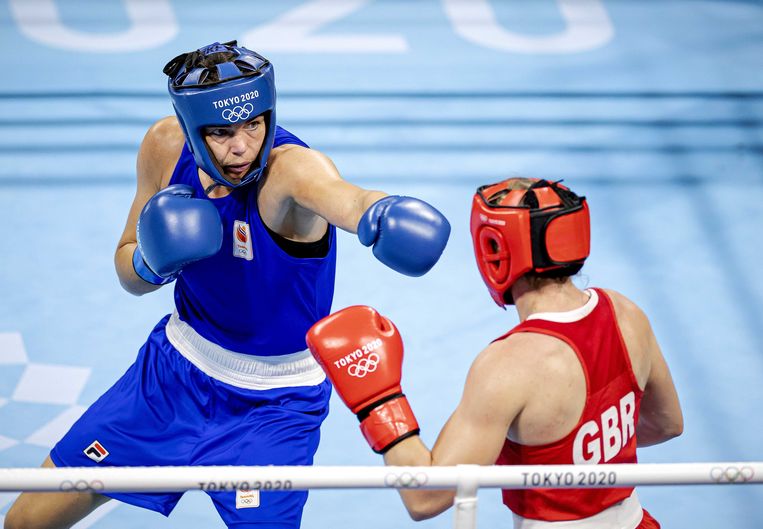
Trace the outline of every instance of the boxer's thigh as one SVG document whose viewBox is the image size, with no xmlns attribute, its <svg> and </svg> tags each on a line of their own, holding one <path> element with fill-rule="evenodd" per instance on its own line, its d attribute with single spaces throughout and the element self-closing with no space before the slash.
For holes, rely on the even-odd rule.
<svg viewBox="0 0 763 529">
<path fill-rule="evenodd" d="M 326 416 L 331 389 L 328 380 L 318 385 L 294 388 L 286 388 L 253 392 L 247 402 L 245 390 L 236 390 L 237 398 L 228 399 L 233 405 L 227 410 L 228 418 L 219 423 L 217 442 L 207 445 L 208 450 L 197 464 L 212 465 L 280 466 L 311 465 L 320 440 L 320 426 Z M 252 481 L 244 484 L 212 484 L 212 487 L 238 487 L 252 489 L 248 494 L 233 490 L 221 491 L 207 490 L 224 522 L 231 527 L 257 527 L 263 529 L 292 529 L 300 527 L 301 515 L 308 496 L 307 491 L 294 491 L 287 480 L 257 480 L 253 473 Z"/>
</svg>

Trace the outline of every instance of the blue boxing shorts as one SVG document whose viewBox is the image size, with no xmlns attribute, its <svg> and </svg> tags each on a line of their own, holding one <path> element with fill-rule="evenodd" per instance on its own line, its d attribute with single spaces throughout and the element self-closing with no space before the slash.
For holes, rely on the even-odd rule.
<svg viewBox="0 0 763 529">
<path fill-rule="evenodd" d="M 319 442 L 319 427 L 327 415 L 331 387 L 323 372 L 308 351 L 277 357 L 243 355 L 224 349 L 200 336 L 175 314 L 163 318 L 153 330 L 134 363 L 120 379 L 86 411 L 51 452 L 52 462 L 59 467 L 102 466 L 272 465 L 311 465 Z M 307 491 L 256 491 L 248 494 L 234 491 L 207 491 L 226 526 L 283 529 L 299 527 Z M 183 493 L 104 493 L 111 498 L 169 515 Z"/>
</svg>

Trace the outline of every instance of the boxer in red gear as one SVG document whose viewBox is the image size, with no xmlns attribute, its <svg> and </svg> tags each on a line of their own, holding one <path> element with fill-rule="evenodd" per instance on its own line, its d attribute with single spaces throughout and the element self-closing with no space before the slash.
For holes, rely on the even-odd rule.
<svg viewBox="0 0 763 529">
<path fill-rule="evenodd" d="M 472 232 L 479 269 L 493 299 L 501 305 L 514 304 L 521 323 L 483 349 L 471 366 L 460 402 L 441 432 L 431 452 L 421 441 L 412 412 L 403 411 L 381 435 L 389 445 L 383 448 L 385 464 L 396 466 L 436 466 L 466 464 L 587 464 L 636 462 L 636 448 L 664 442 L 683 433 L 683 419 L 680 404 L 669 370 L 646 315 L 633 302 L 615 291 L 596 288 L 581 290 L 570 281 L 588 256 L 590 231 L 586 201 L 558 183 L 519 178 L 480 188 L 473 201 Z M 337 391 L 354 411 L 370 406 L 388 394 L 398 394 L 402 346 L 388 347 L 388 340 L 370 330 L 395 326 L 369 308 L 350 307 L 317 323 L 309 333 L 308 345 L 327 369 Z M 553 529 L 563 523 L 564 529 L 585 528 L 651 529 L 661 526 L 642 506 L 632 488 L 604 488 L 503 490 L 504 503 L 512 510 L 515 528 Z M 424 520 L 443 512 L 453 504 L 454 490 L 398 489 L 413 520 Z M 346 374 L 351 366 L 364 359 L 363 346 L 381 339 L 384 346 L 375 368 L 384 374 L 365 387 Z"/>
</svg>

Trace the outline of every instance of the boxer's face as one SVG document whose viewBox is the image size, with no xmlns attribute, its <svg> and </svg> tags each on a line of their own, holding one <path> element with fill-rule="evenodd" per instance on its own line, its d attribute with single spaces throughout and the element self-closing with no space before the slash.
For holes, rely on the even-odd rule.
<svg viewBox="0 0 763 529">
<path fill-rule="evenodd" d="M 234 185 L 238 184 L 250 171 L 252 165 L 256 160 L 263 144 L 267 133 L 264 116 L 260 115 L 253 119 L 243 123 L 227 126 L 215 126 L 205 127 L 204 132 L 205 141 L 223 176 Z"/>
</svg>

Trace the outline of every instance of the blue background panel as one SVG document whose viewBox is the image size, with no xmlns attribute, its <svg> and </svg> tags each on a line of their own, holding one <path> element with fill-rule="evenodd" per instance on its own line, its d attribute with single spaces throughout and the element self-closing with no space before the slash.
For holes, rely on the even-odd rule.
<svg viewBox="0 0 763 529">
<path fill-rule="evenodd" d="M 468 223 L 471 194 L 478 185 L 514 175 L 560 178 L 590 199 L 593 252 L 577 284 L 618 289 L 642 306 L 650 318 L 676 381 L 685 416 L 685 433 L 673 441 L 638 452 L 642 462 L 763 460 L 763 354 L 763 281 L 759 278 L 763 252 L 763 3 L 759 1 L 503 0 L 288 0 L 279 2 L 168 0 L 1 0 L 0 45 L 6 51 L 0 91 L 0 292 L 0 467 L 37 466 L 45 457 L 56 429 L 92 402 L 128 367 L 154 323 L 173 306 L 169 288 L 137 299 L 121 290 L 113 269 L 113 254 L 133 196 L 135 155 L 143 134 L 153 121 L 172 112 L 161 69 L 169 58 L 213 41 L 235 38 L 269 57 L 276 64 L 280 123 L 332 158 L 346 179 L 363 186 L 423 198 L 444 211 L 454 230 L 441 262 L 423 278 L 402 277 L 381 265 L 350 234 L 340 234 L 335 309 L 358 303 L 373 305 L 398 324 L 407 345 L 403 383 L 430 447 L 458 401 L 469 363 L 488 342 L 518 322 L 515 313 L 495 308 L 474 266 Z M 763 488 L 756 486 L 640 487 L 641 501 L 665 527 L 763 527 Z M 313 491 L 305 511 L 303 527 L 452 527 L 452 512 L 419 524 L 410 521 L 394 491 Z M 223 527 L 206 495 L 189 492 L 170 518 L 112 502 L 77 527 Z M 364 444 L 352 415 L 335 396 L 316 461 L 320 465 L 379 465 L 382 461 Z M 496 490 L 480 491 L 479 527 L 509 526 L 509 516 Z M 32 377 L 35 366 L 80 370 L 88 376 L 63 378 L 56 388 Z M 0 518 L 15 496 L 0 494 Z M 23 339 L 23 354 L 16 348 L 9 336 Z M 63 402 L 64 389 L 77 398 Z"/>
</svg>

